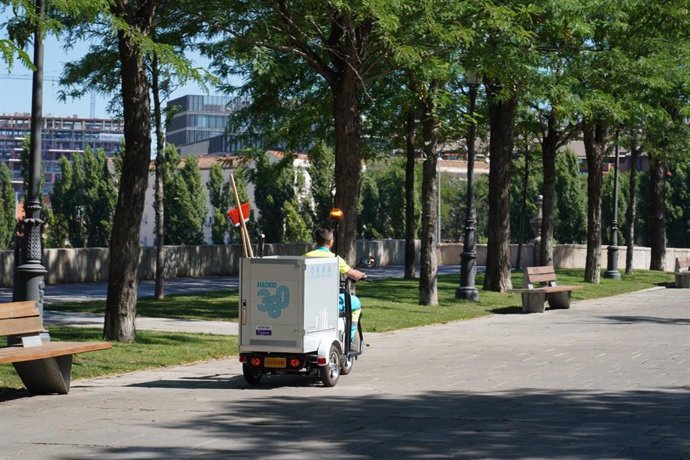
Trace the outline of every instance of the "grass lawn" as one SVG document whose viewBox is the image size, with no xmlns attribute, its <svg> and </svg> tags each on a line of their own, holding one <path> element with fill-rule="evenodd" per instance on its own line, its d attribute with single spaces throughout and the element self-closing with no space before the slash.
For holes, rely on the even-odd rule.
<svg viewBox="0 0 690 460">
<path fill-rule="evenodd" d="M 459 283 L 459 275 L 440 275 L 438 287 L 439 306 L 418 306 L 418 280 L 388 279 L 358 284 L 358 294 L 363 304 L 363 324 L 365 332 L 383 332 L 398 329 L 472 318 L 490 314 L 522 314 L 520 295 L 482 291 L 483 275 L 478 274 L 476 284 L 479 288 L 479 302 L 456 301 L 454 295 Z M 196 334 L 138 331 L 136 344 L 114 343 L 113 350 L 85 354 L 74 357 L 73 374 L 75 379 L 128 372 L 141 369 L 174 365 L 235 355 L 238 349 L 236 337 Z M 141 316 L 209 320 L 237 321 L 239 300 L 237 291 L 216 291 L 203 294 L 169 296 L 159 302 L 151 298 L 138 299 L 137 313 Z M 631 276 L 622 275 L 622 280 L 618 281 L 602 278 L 599 285 L 582 282 L 584 270 L 556 270 L 560 285 L 579 284 L 584 288 L 573 292 L 573 301 L 613 295 L 655 287 L 673 285 L 673 273 L 637 271 Z M 57 340 L 101 340 L 101 330 L 64 327 L 49 327 L 51 337 Z M 104 313 L 105 301 L 88 302 L 49 304 L 45 308 L 51 310 Z M 22 384 L 15 375 L 12 365 L 0 365 L 0 392 L 20 388 Z M 512 278 L 513 286 L 521 287 L 522 273 L 515 273 Z"/>
<path fill-rule="evenodd" d="M 477 274 L 476 284 L 479 289 L 479 302 L 456 301 L 454 297 L 459 281 L 459 275 L 440 275 L 438 287 L 439 306 L 430 307 L 418 305 L 418 280 L 388 279 L 361 283 L 357 285 L 358 295 L 362 301 L 365 330 L 379 332 L 449 321 L 467 319 L 493 313 L 498 314 L 521 313 L 521 299 L 519 294 L 507 294 L 481 290 L 483 275 Z M 157 301 L 152 298 L 139 298 L 137 305 L 138 316 L 190 319 L 237 321 L 239 297 L 237 291 L 226 290 L 200 294 L 167 296 L 163 301 Z M 573 301 L 613 295 L 666 285 L 673 282 L 673 273 L 637 270 L 633 276 L 622 275 L 622 280 L 618 281 L 602 278 L 599 285 L 582 282 L 584 271 L 580 269 L 557 270 L 558 283 L 562 285 L 576 284 L 583 285 L 583 289 L 573 292 Z M 49 304 L 45 308 L 50 310 L 104 313 L 105 301 L 84 302 Z M 522 282 L 522 273 L 514 273 L 512 277 L 513 286 L 520 287 Z"/>
<path fill-rule="evenodd" d="M 459 275 L 440 275 L 438 286 L 438 305 L 433 307 L 418 305 L 418 282 L 399 279 L 393 279 L 358 284 L 357 290 L 363 304 L 363 323 L 365 331 L 382 332 L 404 328 L 472 318 L 490 314 L 522 314 L 521 295 L 482 291 L 483 275 L 477 274 L 476 283 L 479 290 L 479 302 L 459 301 L 455 299 L 455 290 L 459 285 Z M 603 297 L 641 290 L 658 286 L 672 285 L 674 279 L 672 273 L 645 271 L 637 271 L 631 276 L 622 275 L 621 281 L 602 278 L 600 284 L 583 283 L 584 269 L 561 269 L 556 271 L 559 285 L 583 285 L 582 289 L 573 292 L 573 301 Z M 512 278 L 513 287 L 521 287 L 523 273 L 513 273 Z"/>
</svg>

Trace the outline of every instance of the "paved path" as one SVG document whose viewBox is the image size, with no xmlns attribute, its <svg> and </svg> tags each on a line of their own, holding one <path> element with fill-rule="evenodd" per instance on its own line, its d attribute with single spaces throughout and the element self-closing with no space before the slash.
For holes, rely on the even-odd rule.
<svg viewBox="0 0 690 460">
<path fill-rule="evenodd" d="M 20 397 L 0 403 L 0 457 L 41 459 L 122 458 L 143 459 L 200 458 L 353 459 L 447 458 L 614 459 L 690 459 L 690 290 L 658 289 L 596 300 L 575 302 L 571 309 L 528 315 L 496 315 L 473 320 L 365 336 L 369 345 L 351 374 L 343 377 L 334 389 L 303 378 L 273 377 L 257 388 L 244 384 L 239 363 L 234 359 L 76 382 L 69 396 Z"/>
</svg>

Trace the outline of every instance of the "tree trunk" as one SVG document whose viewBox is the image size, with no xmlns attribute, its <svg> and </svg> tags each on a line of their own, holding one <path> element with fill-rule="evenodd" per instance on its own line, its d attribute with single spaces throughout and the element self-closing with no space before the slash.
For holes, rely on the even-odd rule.
<svg viewBox="0 0 690 460">
<path fill-rule="evenodd" d="M 587 124 L 584 129 L 584 142 L 587 160 L 588 174 L 588 210 L 587 243 L 585 274 L 585 281 L 598 284 L 600 280 L 601 235 L 602 227 L 601 209 L 602 187 L 602 172 L 603 160 L 607 139 L 606 130 L 601 123 Z"/>
<path fill-rule="evenodd" d="M 152 60 L 152 88 L 154 104 L 154 113 L 156 136 L 155 184 L 154 196 L 155 222 L 156 259 L 155 278 L 155 291 L 154 295 L 155 299 L 160 300 L 164 299 L 164 215 L 163 192 L 163 177 L 165 141 L 162 124 L 162 110 L 160 100 L 159 77 L 158 60 L 155 55 Z"/>
<path fill-rule="evenodd" d="M 650 217 L 649 221 L 650 225 L 651 249 L 650 270 L 665 270 L 666 236 L 665 195 L 665 180 L 667 169 L 665 160 L 657 155 L 650 155 Z"/>
<path fill-rule="evenodd" d="M 416 125 L 415 120 L 415 111 L 410 109 L 406 116 L 406 132 L 405 136 L 406 144 L 405 188 L 405 256 L 404 279 L 414 279 L 416 275 L 415 263 L 416 255 L 415 239 L 416 233 L 415 210 L 415 175 L 416 151 L 414 142 Z"/>
<path fill-rule="evenodd" d="M 123 157 L 118 200 L 115 212 L 110 247 L 110 264 L 104 328 L 105 339 L 126 342 L 135 341 L 135 324 L 137 293 L 137 274 L 140 255 L 139 236 L 151 155 L 151 118 L 149 94 L 149 84 L 143 63 L 142 52 L 136 40 L 130 34 L 119 30 L 118 39 L 124 123 L 125 153 Z M 152 1 L 137 13 L 142 15 L 133 17 L 128 14 L 129 6 L 118 0 L 111 7 L 114 15 L 126 18 L 142 35 L 149 36 L 156 1 Z"/>
<path fill-rule="evenodd" d="M 358 86 L 357 75 L 351 70 L 345 70 L 336 86 L 332 87 L 333 103 L 333 111 L 335 130 L 335 184 L 336 190 L 335 205 L 344 212 L 344 219 L 340 222 L 337 235 L 338 241 L 337 245 L 339 254 L 350 264 L 354 264 L 356 257 L 357 211 L 361 178 L 361 163 L 360 158 L 361 130 L 360 117 L 357 97 L 358 93 Z"/>
<path fill-rule="evenodd" d="M 541 260 L 540 265 L 553 265 L 553 243 L 554 221 L 555 196 L 556 180 L 556 166 L 555 166 L 558 144 L 557 133 L 555 129 L 555 119 L 552 113 L 548 116 L 547 125 L 547 130 L 543 140 L 542 147 L 543 185 L 542 194 L 543 198 L 542 207 L 541 246 L 540 250 Z"/>
<path fill-rule="evenodd" d="M 637 202 L 636 195 L 637 173 L 637 166 L 640 150 L 636 144 L 636 141 L 633 137 L 631 152 L 631 166 L 629 180 L 629 201 L 626 216 L 626 241 L 627 245 L 626 254 L 626 266 L 625 273 L 629 275 L 633 273 L 634 239 L 634 231 L 636 216 L 636 210 Z"/>
<path fill-rule="evenodd" d="M 487 96 L 489 104 L 490 134 L 489 154 L 490 154 L 488 235 L 486 271 L 483 285 L 484 289 L 498 292 L 504 292 L 512 288 L 510 260 L 510 220 L 509 191 L 510 171 L 514 142 L 514 126 L 517 104 L 517 98 L 513 96 L 507 100 L 500 99 L 497 94 L 500 89 L 498 85 L 487 85 Z"/>
<path fill-rule="evenodd" d="M 438 161 L 437 150 L 439 123 L 434 99 L 439 86 L 439 81 L 433 81 L 430 85 L 427 95 L 423 103 L 424 111 L 422 121 L 424 159 L 422 177 L 422 220 L 420 264 L 419 305 L 433 306 L 438 304 L 437 285 L 438 270 L 436 252 L 437 195 L 436 191 L 437 165 Z"/>
</svg>

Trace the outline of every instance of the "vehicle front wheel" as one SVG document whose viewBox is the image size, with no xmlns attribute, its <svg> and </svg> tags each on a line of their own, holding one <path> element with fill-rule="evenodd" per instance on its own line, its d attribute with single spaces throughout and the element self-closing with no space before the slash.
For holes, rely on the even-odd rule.
<svg viewBox="0 0 690 460">
<path fill-rule="evenodd" d="M 337 384 L 340 374 L 341 368 L 340 353 L 335 344 L 332 344 L 329 353 L 328 363 L 324 366 L 320 367 L 320 377 L 325 387 L 332 387 Z"/>
<path fill-rule="evenodd" d="M 263 372 L 259 369 L 255 369 L 245 363 L 243 365 L 243 373 L 245 380 L 248 384 L 255 385 L 259 385 Z"/>
</svg>

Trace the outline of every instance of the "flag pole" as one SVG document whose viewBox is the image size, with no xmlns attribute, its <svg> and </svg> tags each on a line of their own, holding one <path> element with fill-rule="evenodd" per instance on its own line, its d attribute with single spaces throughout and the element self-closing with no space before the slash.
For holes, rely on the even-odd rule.
<svg viewBox="0 0 690 460">
<path fill-rule="evenodd" d="M 240 226 L 244 249 L 245 257 L 254 258 L 252 247 L 245 221 L 239 196 L 234 178 L 234 174 L 230 174 L 230 178 L 232 187 L 238 210 L 240 221 Z"/>
</svg>

